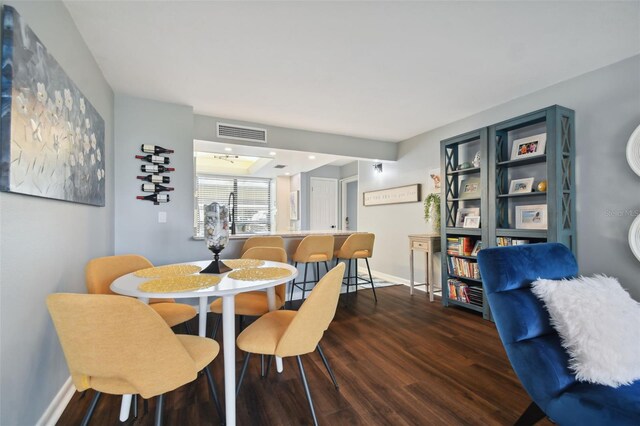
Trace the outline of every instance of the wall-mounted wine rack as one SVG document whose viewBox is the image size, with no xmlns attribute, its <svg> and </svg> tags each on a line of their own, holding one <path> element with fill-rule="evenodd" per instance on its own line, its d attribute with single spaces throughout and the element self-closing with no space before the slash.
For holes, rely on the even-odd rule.
<svg viewBox="0 0 640 426">
<path fill-rule="evenodd" d="M 171 197 L 166 192 L 173 191 L 174 187 L 165 186 L 165 184 L 170 184 L 171 180 L 170 176 L 164 176 L 163 173 L 169 173 L 175 171 L 175 168 L 167 167 L 170 163 L 170 158 L 166 155 L 174 153 L 174 150 L 161 147 L 156 145 L 141 144 L 141 152 L 147 155 L 136 155 L 135 157 L 146 163 L 140 166 L 140 171 L 147 174 L 136 178 L 144 181 L 141 185 L 141 190 L 150 195 L 143 195 L 135 197 L 139 200 L 144 200 L 151 201 L 156 205 L 163 203 L 168 203 Z"/>
</svg>

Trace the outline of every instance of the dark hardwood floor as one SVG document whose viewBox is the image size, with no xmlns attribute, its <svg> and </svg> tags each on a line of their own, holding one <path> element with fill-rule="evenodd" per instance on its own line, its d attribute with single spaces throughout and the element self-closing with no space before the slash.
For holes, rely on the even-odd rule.
<svg viewBox="0 0 640 426">
<path fill-rule="evenodd" d="M 304 356 L 303 360 L 320 425 L 512 425 L 530 402 L 509 364 L 493 323 L 484 320 L 478 315 L 458 308 L 443 308 L 438 301 L 430 303 L 422 291 L 412 297 L 405 285 L 377 289 L 379 303 L 375 304 L 370 290 L 360 291 L 346 299 L 343 294 L 334 320 L 321 343 L 338 380 L 340 390 L 336 391 L 317 353 Z M 237 402 L 238 425 L 295 425 L 312 424 L 295 358 L 285 359 L 285 372 L 278 375 L 273 367 L 268 378 L 260 378 L 259 357 L 253 356 Z M 221 424 L 209 395 L 205 378 L 202 374 L 197 380 L 170 393 L 165 398 L 164 420 L 166 425 L 200 425 Z M 118 425 L 120 397 L 103 395 L 91 420 L 92 425 Z M 79 425 L 93 395 L 93 391 L 87 391 L 85 397 L 75 394 L 59 421 L 60 425 Z M 144 414 L 141 401 L 138 419 L 126 422 L 132 425 L 153 425 L 155 400 L 149 400 L 149 413 Z M 214 376 L 222 395 L 222 353 L 212 364 Z M 238 350 L 237 367 L 239 372 L 242 355 Z M 545 420 L 539 424 L 552 424 Z"/>
</svg>

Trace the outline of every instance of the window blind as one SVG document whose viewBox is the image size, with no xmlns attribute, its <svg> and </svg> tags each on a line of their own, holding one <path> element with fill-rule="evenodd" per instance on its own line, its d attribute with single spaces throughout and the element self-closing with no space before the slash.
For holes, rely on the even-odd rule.
<svg viewBox="0 0 640 426">
<path fill-rule="evenodd" d="M 196 237 L 203 237 L 204 215 L 204 205 L 216 202 L 227 205 L 229 200 L 229 195 L 232 191 L 235 195 L 235 204 L 234 202 L 236 233 L 265 233 L 271 231 L 271 209 L 272 203 L 270 179 L 216 176 L 197 174 L 196 179 L 196 188 L 194 220 L 194 233 Z"/>
</svg>

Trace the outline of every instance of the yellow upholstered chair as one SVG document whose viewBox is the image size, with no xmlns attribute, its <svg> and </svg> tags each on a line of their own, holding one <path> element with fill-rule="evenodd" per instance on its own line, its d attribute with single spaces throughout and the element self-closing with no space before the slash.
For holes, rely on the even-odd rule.
<svg viewBox="0 0 640 426">
<path fill-rule="evenodd" d="M 241 256 L 244 256 L 247 250 L 256 247 L 275 247 L 284 249 L 284 239 L 279 236 L 255 236 L 247 239 L 244 244 L 241 251 Z"/>
<path fill-rule="evenodd" d="M 241 293 L 235 296 L 235 314 L 241 317 L 241 323 L 240 327 L 242 327 L 242 317 L 247 316 L 260 316 L 270 311 L 269 310 L 267 295 L 266 291 L 251 291 Z M 254 259 L 286 263 L 287 261 L 287 254 L 283 248 L 275 247 L 253 247 L 246 251 L 242 258 L 245 259 Z M 282 284 L 275 287 L 276 299 L 276 310 L 284 305 L 286 294 L 286 284 Z M 222 299 L 219 298 L 210 304 L 210 312 L 220 314 L 222 314 Z M 216 320 L 212 333 L 211 338 L 215 338 L 220 324 L 220 315 Z"/>
<path fill-rule="evenodd" d="M 375 301 L 377 302 L 377 298 L 369 264 L 368 258 L 372 257 L 375 238 L 375 234 L 371 233 L 356 233 L 349 236 L 338 250 L 334 252 L 337 264 L 340 259 L 348 261 L 346 282 L 344 282 L 347 288 L 347 295 L 351 285 L 355 285 L 356 291 L 359 284 L 371 284 Z M 369 276 L 369 280 L 358 277 L 358 259 L 363 259 L 365 260 Z M 355 273 L 351 275 L 351 270 L 352 260 L 355 265 Z M 351 279 L 354 280 L 352 284 Z"/>
<path fill-rule="evenodd" d="M 311 292 L 310 296 L 302 305 L 298 311 L 280 310 L 267 313 L 258 319 L 239 335 L 237 339 L 237 344 L 240 349 L 246 352 L 238 384 L 237 392 L 239 392 L 251 354 L 269 355 L 269 362 L 272 356 L 285 357 L 296 357 L 302 380 L 314 422 L 317 426 L 317 420 L 301 357 L 300 356 L 317 350 L 336 388 L 338 384 L 319 343 L 334 317 L 336 311 L 345 265 L 341 263 L 326 274 Z"/>
<path fill-rule="evenodd" d="M 156 413 L 156 425 L 161 424 L 163 395 L 197 378 L 198 372 L 204 369 L 209 383 L 211 395 L 221 419 L 224 419 L 218 399 L 216 389 L 208 366 L 219 353 L 219 344 L 211 339 L 195 336 L 174 334 L 163 319 L 150 307 L 137 299 L 121 296 L 77 294 L 54 294 L 47 297 L 47 305 L 59 338 L 74 384 L 79 392 L 93 388 L 96 392 L 82 423 L 86 426 L 102 393 L 121 395 L 140 395 L 146 399 L 157 396 Z"/>
<path fill-rule="evenodd" d="M 311 235 L 306 237 L 301 241 L 292 258 L 295 268 L 300 263 L 304 263 L 304 278 L 302 282 L 293 282 L 290 289 L 290 295 L 289 300 L 293 300 L 294 287 L 302 289 L 302 298 L 304 301 L 307 283 L 314 283 L 318 282 L 320 273 L 320 263 L 323 262 L 327 272 L 329 271 L 328 262 L 332 260 L 334 249 L 334 237 L 331 235 Z M 307 281 L 307 268 L 310 263 L 312 264 L 312 272 L 315 264 L 315 279 L 311 281 Z"/>
<path fill-rule="evenodd" d="M 90 260 L 85 268 L 86 283 L 87 289 L 90 294 L 115 294 L 110 289 L 111 283 L 121 276 L 143 269 L 153 267 L 153 264 L 143 256 L 135 255 L 118 255 L 98 258 Z M 150 299 L 150 305 L 167 323 L 171 327 L 185 322 L 193 318 L 197 315 L 197 311 L 191 306 L 179 303 L 175 303 L 174 299 Z"/>
</svg>

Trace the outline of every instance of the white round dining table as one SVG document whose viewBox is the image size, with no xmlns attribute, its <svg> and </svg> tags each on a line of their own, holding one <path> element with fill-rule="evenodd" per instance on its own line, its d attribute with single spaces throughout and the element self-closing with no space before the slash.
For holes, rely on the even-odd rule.
<svg viewBox="0 0 640 426">
<path fill-rule="evenodd" d="M 265 261 L 261 267 L 275 267 L 284 268 L 291 272 L 288 276 L 276 279 L 248 281 L 231 279 L 227 273 L 220 274 L 220 283 L 210 287 L 189 291 L 153 293 L 141 291 L 138 286 L 151 278 L 142 278 L 131 273 L 116 279 L 110 287 L 113 292 L 123 295 L 135 297 L 148 304 L 151 298 L 170 298 L 174 299 L 199 298 L 199 336 L 206 336 L 206 321 L 209 308 L 209 297 L 217 296 L 222 298 L 223 349 L 225 392 L 225 405 L 226 425 L 231 426 L 236 425 L 236 415 L 235 326 L 235 296 L 240 293 L 258 290 L 266 290 L 268 300 L 269 310 L 276 310 L 275 286 L 288 282 L 297 277 L 299 271 L 289 264 L 277 262 Z M 120 419 L 124 422 L 128 417 L 131 395 L 123 397 Z M 195 265 L 204 270 L 212 261 L 183 262 L 179 265 Z M 278 359 L 278 371 L 282 371 L 281 360 Z"/>
</svg>

